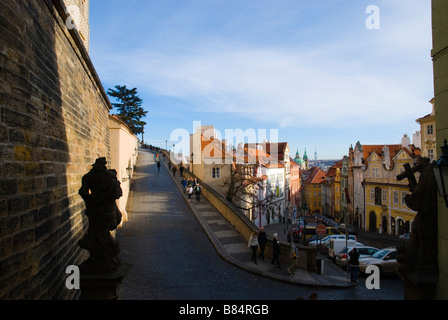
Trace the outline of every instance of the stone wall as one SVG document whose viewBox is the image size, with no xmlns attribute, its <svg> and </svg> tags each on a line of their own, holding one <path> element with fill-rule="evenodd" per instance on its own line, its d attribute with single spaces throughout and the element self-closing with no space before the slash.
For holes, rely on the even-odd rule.
<svg viewBox="0 0 448 320">
<path fill-rule="evenodd" d="M 80 38 L 76 31 L 67 29 L 65 23 L 64 6 L 60 0 L 1 0 L 0 5 L 0 220 L 0 299 L 74 299 L 80 294 L 75 290 L 69 291 L 65 286 L 65 266 L 82 263 L 87 253 L 79 248 L 77 242 L 85 233 L 87 220 L 83 214 L 84 204 L 77 192 L 81 185 L 81 178 L 91 167 L 98 156 L 110 157 L 108 119 L 110 104 Z"/>
<path fill-rule="evenodd" d="M 432 0 L 432 13 L 433 47 L 431 53 L 433 62 L 435 107 L 436 129 L 436 138 L 437 154 L 439 158 L 441 154 L 440 147 L 443 145 L 444 139 L 448 139 L 448 20 L 446 19 L 448 12 L 448 2 L 444 0 Z M 448 209 L 442 197 L 439 197 L 438 210 L 438 233 L 439 241 L 438 245 L 439 279 L 437 299 L 444 300 L 448 300 Z"/>
</svg>

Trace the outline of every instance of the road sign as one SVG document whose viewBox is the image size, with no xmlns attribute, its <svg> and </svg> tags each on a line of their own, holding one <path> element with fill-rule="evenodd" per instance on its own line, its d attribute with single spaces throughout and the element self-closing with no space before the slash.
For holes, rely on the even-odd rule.
<svg viewBox="0 0 448 320">
<path fill-rule="evenodd" d="M 325 234 L 326 234 L 327 230 L 325 225 L 321 224 L 320 224 L 316 226 L 315 231 L 317 235 L 321 236 Z"/>
</svg>

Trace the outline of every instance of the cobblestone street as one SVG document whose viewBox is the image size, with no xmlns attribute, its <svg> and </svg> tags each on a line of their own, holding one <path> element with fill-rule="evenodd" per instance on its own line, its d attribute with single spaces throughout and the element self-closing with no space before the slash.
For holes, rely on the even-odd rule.
<svg viewBox="0 0 448 320">
<path fill-rule="evenodd" d="M 226 261 L 220 257 L 176 185 L 175 181 L 168 173 L 163 165 L 159 173 L 155 164 L 155 154 L 141 149 L 128 205 L 129 220 L 118 233 L 121 249 L 121 260 L 132 265 L 129 275 L 124 279 L 119 294 L 121 300 L 147 300 L 152 299 L 169 300 L 294 300 L 299 297 L 306 298 L 314 291 L 321 300 L 341 300 L 345 299 L 368 300 L 388 300 L 403 299 L 401 282 L 394 278 L 387 278 L 382 281 L 380 290 L 368 290 L 362 282 L 354 288 L 325 288 L 301 286 L 281 282 L 246 271 Z M 221 233 L 231 232 L 222 228 Z M 204 200 L 200 206 L 207 205 Z M 249 263 L 250 256 L 248 252 L 247 260 Z M 287 265 L 281 267 L 286 269 Z"/>
</svg>

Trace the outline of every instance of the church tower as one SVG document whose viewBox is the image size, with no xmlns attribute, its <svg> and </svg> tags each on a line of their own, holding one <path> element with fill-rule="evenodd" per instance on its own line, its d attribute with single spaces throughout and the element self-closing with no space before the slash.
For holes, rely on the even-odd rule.
<svg viewBox="0 0 448 320">
<path fill-rule="evenodd" d="M 62 0 L 66 8 L 66 12 L 68 16 L 66 23 L 67 28 L 76 28 L 81 39 L 87 52 L 89 52 L 90 29 L 89 20 L 89 0 Z"/>
<path fill-rule="evenodd" d="M 305 163 L 305 169 L 308 170 L 309 166 L 309 161 L 306 151 L 306 147 L 305 150 L 304 154 L 303 159 Z"/>
</svg>

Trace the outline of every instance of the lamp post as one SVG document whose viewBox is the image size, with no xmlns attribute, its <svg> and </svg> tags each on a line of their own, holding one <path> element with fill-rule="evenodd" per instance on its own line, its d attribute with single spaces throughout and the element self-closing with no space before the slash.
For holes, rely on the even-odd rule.
<svg viewBox="0 0 448 320">
<path fill-rule="evenodd" d="M 436 180 L 438 190 L 440 196 L 444 198 L 446 206 L 447 208 L 448 206 L 448 150 L 448 146 L 447 141 L 448 140 L 444 139 L 444 143 L 441 148 L 442 152 L 441 156 L 438 161 L 433 162 L 432 167 L 434 175 Z"/>
</svg>

